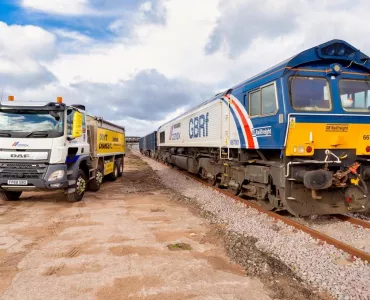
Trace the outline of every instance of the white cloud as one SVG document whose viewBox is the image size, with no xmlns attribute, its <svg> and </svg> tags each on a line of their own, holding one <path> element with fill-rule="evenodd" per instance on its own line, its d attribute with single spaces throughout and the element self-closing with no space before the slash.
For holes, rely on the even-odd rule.
<svg viewBox="0 0 370 300">
<path fill-rule="evenodd" d="M 46 13 L 54 14 L 59 15 L 81 15 L 96 14 L 97 12 L 90 8 L 88 0 L 22 0 L 21 5 L 25 8 Z"/>
<path fill-rule="evenodd" d="M 165 26 L 145 22 L 135 22 L 131 38 L 118 38 L 115 42 L 107 44 L 93 44 L 87 53 L 62 55 L 60 59 L 52 64 L 50 68 L 60 75 L 63 82 L 68 82 L 78 76 L 87 80 L 102 82 L 116 82 L 120 79 L 127 78 L 137 71 L 144 69 L 156 69 L 168 77 L 186 77 L 198 81 L 208 83 L 223 79 L 225 75 L 221 69 L 227 66 L 229 59 L 222 55 L 206 56 L 203 50 L 203 46 L 209 35 L 214 25 L 214 15 L 218 12 L 214 0 L 206 0 L 195 3 L 191 1 L 172 0 L 164 2 L 167 13 Z M 122 23 L 118 22 L 111 24 L 111 29 L 118 30 Z M 192 13 L 184 14 L 185 10 Z"/>
<path fill-rule="evenodd" d="M 31 88 L 37 88 L 42 84 L 46 84 L 56 80 L 55 76 L 45 67 L 45 62 L 56 57 L 56 40 L 54 35 L 47 31 L 39 27 L 33 26 L 26 26 L 12 25 L 10 26 L 0 21 L 0 88 L 9 87 L 9 88 L 20 87 L 24 89 Z"/>
<path fill-rule="evenodd" d="M 38 60 L 48 60 L 55 57 L 56 50 L 55 47 L 56 40 L 53 34 L 39 27 L 30 25 L 25 26 L 15 25 L 8 25 L 5 23 L 0 21 L 0 55 L 4 55 L 15 57 L 15 58 L 24 57 L 32 58 Z"/>
<path fill-rule="evenodd" d="M 149 12 L 151 9 L 152 11 L 152 3 L 148 1 L 140 5 L 139 9 L 140 11 Z"/>
<path fill-rule="evenodd" d="M 61 29 L 57 29 L 53 31 L 59 38 L 64 39 L 75 41 L 82 43 L 89 43 L 93 42 L 93 39 L 88 36 L 81 33 L 77 31 L 72 31 Z"/>
</svg>

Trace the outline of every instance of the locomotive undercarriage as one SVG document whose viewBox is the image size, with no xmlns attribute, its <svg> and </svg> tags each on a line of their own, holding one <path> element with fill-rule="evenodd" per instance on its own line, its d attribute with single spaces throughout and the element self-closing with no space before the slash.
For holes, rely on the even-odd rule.
<svg viewBox="0 0 370 300">
<path fill-rule="evenodd" d="M 301 216 L 331 214 L 365 211 L 370 207 L 368 197 L 368 187 L 370 183 L 370 162 L 363 158 L 356 157 L 354 150 L 342 151 L 316 150 L 314 156 L 309 158 L 295 157 L 284 157 L 280 150 L 276 151 L 272 150 L 266 151 L 235 149 L 195 148 L 161 148 L 157 154 L 157 158 L 168 164 L 175 165 L 180 168 L 199 175 L 214 185 L 228 189 L 236 195 L 256 200 L 265 208 L 271 210 L 288 210 L 292 215 Z"/>
</svg>

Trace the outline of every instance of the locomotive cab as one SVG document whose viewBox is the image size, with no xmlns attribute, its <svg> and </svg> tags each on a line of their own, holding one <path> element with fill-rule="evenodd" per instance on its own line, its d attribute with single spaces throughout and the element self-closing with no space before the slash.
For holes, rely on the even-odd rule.
<svg viewBox="0 0 370 300">
<path fill-rule="evenodd" d="M 316 54 L 320 59 L 291 68 L 283 76 L 288 94 L 286 117 L 287 123 L 284 154 L 286 173 L 286 205 L 293 211 L 309 211 L 313 214 L 338 213 L 367 210 L 369 205 L 368 192 L 370 169 L 370 109 L 370 87 L 368 57 L 353 47 L 342 41 L 333 41 L 316 48 Z"/>
</svg>

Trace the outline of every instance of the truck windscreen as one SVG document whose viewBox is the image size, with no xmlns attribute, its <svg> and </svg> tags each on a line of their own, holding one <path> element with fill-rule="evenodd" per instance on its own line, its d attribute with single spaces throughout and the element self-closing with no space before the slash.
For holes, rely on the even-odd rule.
<svg viewBox="0 0 370 300">
<path fill-rule="evenodd" d="M 19 110 L 2 110 L 0 113 L 0 137 L 26 137 L 31 138 L 40 137 L 50 137 L 48 138 L 63 136 L 64 132 L 64 111 L 45 111 L 29 110 L 25 111 Z"/>
</svg>

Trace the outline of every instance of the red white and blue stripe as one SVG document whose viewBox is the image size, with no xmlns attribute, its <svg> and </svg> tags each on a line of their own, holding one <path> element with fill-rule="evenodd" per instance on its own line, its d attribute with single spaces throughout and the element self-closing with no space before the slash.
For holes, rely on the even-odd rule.
<svg viewBox="0 0 370 300">
<path fill-rule="evenodd" d="M 259 147 L 257 138 L 253 134 L 253 125 L 251 121 L 247 112 L 244 107 L 237 98 L 229 94 L 222 97 L 221 99 L 226 105 L 230 107 L 230 111 L 233 116 L 237 129 L 239 137 L 241 147 L 251 149 L 258 149 Z"/>
</svg>

